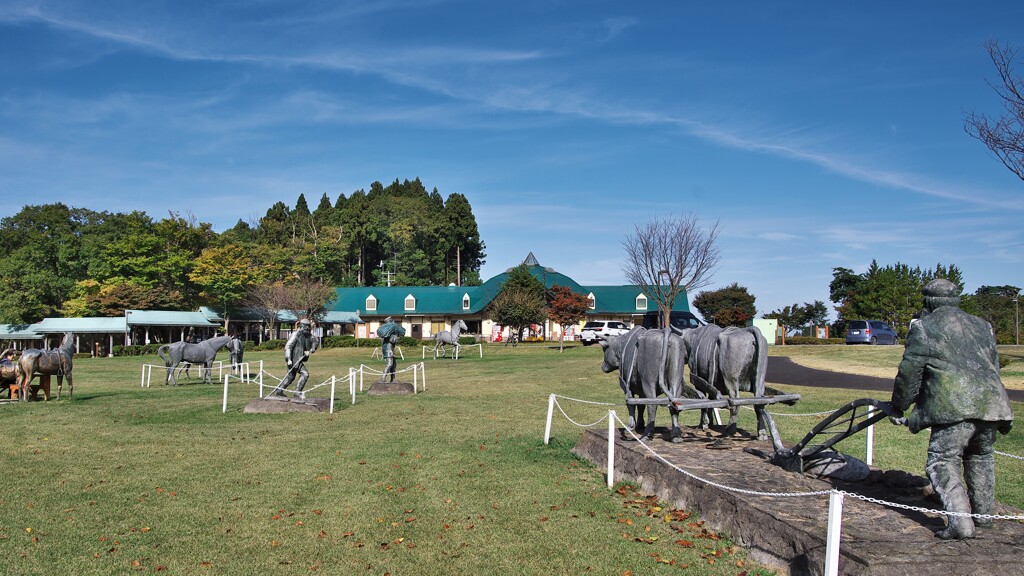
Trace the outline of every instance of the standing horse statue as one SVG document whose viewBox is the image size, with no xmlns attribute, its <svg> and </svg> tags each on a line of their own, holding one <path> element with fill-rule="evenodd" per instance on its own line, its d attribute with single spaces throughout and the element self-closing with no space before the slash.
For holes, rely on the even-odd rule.
<svg viewBox="0 0 1024 576">
<path fill-rule="evenodd" d="M 11 360 L 15 354 L 14 348 L 9 348 L 0 353 L 0 392 L 7 390 L 13 400 L 13 386 L 18 385 L 18 371 L 17 362 Z"/>
<path fill-rule="evenodd" d="M 158 355 L 164 362 L 167 369 L 167 375 L 165 379 L 165 384 L 171 380 L 176 387 L 178 385 L 175 372 L 175 368 L 184 361 L 193 364 L 203 364 L 203 383 L 211 383 L 211 367 L 218 351 L 231 343 L 233 337 L 225 335 L 203 341 L 197 344 L 193 344 L 181 341 L 161 346 L 158 350 Z"/>
<path fill-rule="evenodd" d="M 460 333 L 468 328 L 464 321 L 460 319 L 453 324 L 451 331 L 442 331 L 437 333 L 434 338 L 435 342 L 434 354 L 436 359 L 439 348 L 442 358 L 446 354 L 444 344 L 450 344 L 455 347 L 454 356 L 457 360 L 460 348 L 459 339 Z"/>
<path fill-rule="evenodd" d="M 53 350 L 28 349 L 23 351 L 18 361 L 18 374 L 20 381 L 19 386 L 22 400 L 27 400 L 31 380 L 37 376 L 56 376 L 58 383 L 57 397 L 59 401 L 64 377 L 67 377 L 69 385 L 69 400 L 73 395 L 73 384 L 72 373 L 75 342 L 73 333 L 69 332 L 64 335 L 60 348 Z M 49 400 L 48 391 L 44 390 L 45 399 Z"/>
</svg>

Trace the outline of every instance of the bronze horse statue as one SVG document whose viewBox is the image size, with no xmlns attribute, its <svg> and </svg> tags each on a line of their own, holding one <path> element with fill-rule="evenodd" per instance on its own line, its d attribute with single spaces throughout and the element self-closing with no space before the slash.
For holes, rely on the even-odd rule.
<svg viewBox="0 0 1024 576">
<path fill-rule="evenodd" d="M 17 385 L 18 381 L 17 362 L 9 359 L 14 356 L 15 352 L 14 348 L 9 348 L 0 353 L 0 391 L 7 390 L 9 393 L 12 389 L 11 387 Z M 13 400 L 13 393 L 11 395 Z"/>
<path fill-rule="evenodd" d="M 19 385 L 22 400 L 27 400 L 30 381 L 37 376 L 56 376 L 58 384 L 57 399 L 60 399 L 61 391 L 64 377 L 68 379 L 69 389 L 69 399 L 73 398 L 73 380 L 72 375 L 74 347 L 74 333 L 66 332 L 60 346 L 54 350 L 48 350 L 28 349 L 23 351 L 18 361 L 17 368 L 20 381 Z M 44 391 L 45 399 L 49 400 L 48 392 Z"/>
<path fill-rule="evenodd" d="M 227 335 L 213 338 L 195 344 L 181 341 L 159 347 L 157 354 L 164 362 L 167 369 L 165 384 L 172 380 L 174 385 L 178 386 L 175 370 L 182 362 L 203 365 L 203 383 L 211 383 L 211 367 L 218 351 L 223 348 L 230 345 L 236 339 L 232 336 Z"/>
</svg>

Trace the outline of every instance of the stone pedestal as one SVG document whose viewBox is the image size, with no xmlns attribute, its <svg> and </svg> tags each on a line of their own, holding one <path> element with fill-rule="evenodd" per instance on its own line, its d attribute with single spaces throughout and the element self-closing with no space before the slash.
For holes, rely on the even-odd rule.
<svg viewBox="0 0 1024 576">
<path fill-rule="evenodd" d="M 413 394 L 415 391 L 412 383 L 394 381 L 396 382 L 376 382 L 370 387 L 367 393 L 370 395 L 400 395 Z"/>
<path fill-rule="evenodd" d="M 622 439 L 616 431 L 615 478 L 638 481 L 644 491 L 685 509 L 698 511 L 710 527 L 728 532 L 735 542 L 749 549 L 754 560 L 780 569 L 781 574 L 822 575 L 827 532 L 828 496 L 804 497 L 768 497 L 727 490 L 684 475 L 658 459 L 636 441 Z M 940 574 L 993 575 L 1021 573 L 1019 551 L 1024 545 L 1024 524 L 997 520 L 992 528 L 978 530 L 978 538 L 962 541 L 943 541 L 933 533 L 943 527 L 943 519 L 938 515 L 888 507 L 847 496 L 844 505 L 839 574 L 883 576 Z M 743 437 L 723 442 L 696 429 L 684 428 L 683 442 L 671 443 L 659 437 L 647 444 L 668 461 L 694 475 L 730 487 L 748 491 L 786 493 L 839 489 L 873 498 L 930 509 L 941 509 L 941 503 L 932 493 L 926 479 L 899 471 L 874 470 L 865 482 L 846 482 L 835 479 L 816 479 L 782 469 L 742 450 L 749 447 L 771 453 L 770 444 Z M 607 430 L 585 430 L 574 451 L 603 469 L 607 469 Z M 997 502 L 994 513 L 1017 516 L 1022 512 Z"/>
</svg>

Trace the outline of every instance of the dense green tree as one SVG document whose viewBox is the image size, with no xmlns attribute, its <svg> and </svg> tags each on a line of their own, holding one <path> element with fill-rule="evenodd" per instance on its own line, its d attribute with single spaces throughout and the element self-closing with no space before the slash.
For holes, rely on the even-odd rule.
<svg viewBox="0 0 1024 576">
<path fill-rule="evenodd" d="M 524 289 L 505 287 L 491 302 L 488 306 L 488 314 L 499 326 L 508 326 L 516 338 L 521 338 L 523 330 L 530 325 L 542 323 L 547 316 L 547 311 L 543 297 Z"/>
<path fill-rule="evenodd" d="M 249 288 L 264 281 L 265 277 L 242 247 L 233 245 L 205 249 L 196 261 L 194 270 L 190 274 L 190 279 L 202 288 L 202 295 L 209 304 L 221 306 L 224 311 L 225 331 L 229 331 L 230 316 L 235 307 L 245 301 Z"/>
<path fill-rule="evenodd" d="M 446 271 L 445 282 L 449 280 L 448 271 L 455 271 L 451 279 L 460 285 L 480 284 L 479 271 L 486 260 L 485 245 L 480 236 L 477 223 L 468 199 L 463 194 L 453 193 L 446 200 L 443 211 L 445 223 L 445 227 L 439 235 L 439 243 L 445 258 L 444 267 Z"/>
<path fill-rule="evenodd" d="M 901 338 L 906 338 L 910 321 L 923 307 L 921 291 L 925 284 L 936 278 L 946 278 L 963 289 L 962 273 L 956 265 L 945 266 L 940 263 L 933 269 L 929 270 L 900 263 L 883 267 L 873 260 L 865 274 L 855 275 L 847 268 L 837 268 L 833 270 L 833 280 L 830 286 L 830 297 L 837 305 L 840 321 L 836 329 L 843 330 L 846 321 L 856 319 L 877 319 L 885 321 L 897 331 Z"/>
<path fill-rule="evenodd" d="M 1018 344 L 1018 332 L 1020 287 L 1008 286 L 980 286 L 973 295 L 966 295 L 962 297 L 962 308 L 969 313 L 980 317 L 991 323 L 999 344 Z"/>
<path fill-rule="evenodd" d="M 824 326 L 827 322 L 828 310 L 824 302 L 816 300 L 812 303 L 796 304 L 779 309 L 763 315 L 767 319 L 777 319 L 787 330 L 794 329 L 803 329 L 809 326 Z"/>
<path fill-rule="evenodd" d="M 755 298 L 746 287 L 734 283 L 723 288 L 711 291 L 703 291 L 697 294 L 692 303 L 706 321 L 722 327 L 733 326 L 745 326 L 756 315 Z"/>
</svg>

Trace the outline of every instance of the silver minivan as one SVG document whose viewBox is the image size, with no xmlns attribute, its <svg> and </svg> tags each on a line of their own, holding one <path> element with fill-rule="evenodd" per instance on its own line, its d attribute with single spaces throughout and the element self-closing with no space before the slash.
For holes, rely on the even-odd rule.
<svg viewBox="0 0 1024 576">
<path fill-rule="evenodd" d="M 847 322 L 847 332 L 845 342 L 847 344 L 890 344 L 894 345 L 899 344 L 899 338 L 896 332 L 887 323 L 877 320 L 852 320 Z"/>
</svg>

